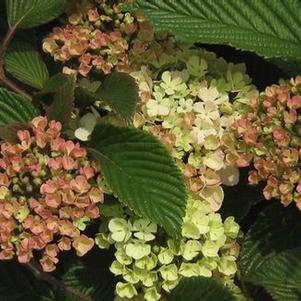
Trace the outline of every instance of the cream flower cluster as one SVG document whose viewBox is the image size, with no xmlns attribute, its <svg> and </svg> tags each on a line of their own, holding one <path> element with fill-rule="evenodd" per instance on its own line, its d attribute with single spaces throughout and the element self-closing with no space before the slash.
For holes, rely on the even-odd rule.
<svg viewBox="0 0 301 301">
<path fill-rule="evenodd" d="M 180 241 L 166 237 L 164 230 L 148 220 L 131 214 L 129 216 L 125 213 L 119 217 L 111 219 L 108 223 L 107 230 L 97 236 L 96 242 L 100 248 L 107 248 L 113 243 L 116 249 L 115 255 L 116 259 L 112 264 L 110 269 L 115 276 L 120 276 L 122 280 L 116 284 L 116 294 L 123 300 L 151 301 L 164 300 L 164 296 L 176 287 L 182 277 L 202 276 L 215 278 L 236 291 L 237 287 L 233 284 L 233 277 L 237 270 L 236 262 L 239 252 L 239 246 L 236 239 L 239 234 L 239 225 L 235 222 L 233 217 L 229 217 L 223 223 L 220 214 L 213 212 L 208 203 L 190 196 L 188 202 L 182 229 L 182 237 Z"/>
<path fill-rule="evenodd" d="M 142 60 L 144 65 L 137 71 L 130 73 L 138 82 L 142 103 L 135 117 L 135 127 L 142 127 L 156 136 L 165 144 L 179 163 L 188 182 L 190 190 L 207 200 L 215 211 L 222 205 L 223 195 L 221 184 L 230 185 L 237 184 L 239 175 L 237 169 L 227 161 L 224 153 L 221 148 L 224 134 L 239 116 L 238 111 L 243 110 L 248 98 L 258 92 L 250 85 L 250 79 L 246 74 L 243 65 L 228 64 L 222 59 L 218 59 L 214 54 L 198 49 L 199 50 L 178 46 L 172 54 L 167 54 L 159 60 Z M 146 52 L 149 58 L 155 57 Z"/>
</svg>

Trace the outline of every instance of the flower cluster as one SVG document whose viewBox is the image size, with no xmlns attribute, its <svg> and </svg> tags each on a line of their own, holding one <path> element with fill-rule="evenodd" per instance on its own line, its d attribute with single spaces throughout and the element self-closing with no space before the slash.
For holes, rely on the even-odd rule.
<svg viewBox="0 0 301 301">
<path fill-rule="evenodd" d="M 40 263 L 44 271 L 50 272 L 54 270 L 58 260 L 57 256 L 59 252 L 69 250 L 73 247 L 76 251 L 78 256 L 83 256 L 94 246 L 94 240 L 81 233 L 90 221 L 99 217 L 98 203 L 103 201 L 103 192 L 98 186 L 95 179 L 98 174 L 96 165 L 88 160 L 86 150 L 79 145 L 61 138 L 61 123 L 53 121 L 48 122 L 45 117 L 37 117 L 32 121 L 31 126 L 28 130 L 18 130 L 17 135 L 19 143 L 13 144 L 6 142 L 1 143 L 0 175 L 0 259 L 10 259 L 17 256 L 19 262 L 26 263 L 32 259 L 35 252 L 42 251 L 42 257 Z"/>
<path fill-rule="evenodd" d="M 137 29 L 135 18 L 128 13 L 122 13 L 120 7 L 124 0 L 116 4 L 111 4 L 112 1 L 95 0 L 91 1 L 86 0 L 78 3 L 74 3 L 74 7 L 70 11 L 68 22 L 65 26 L 54 28 L 52 33 L 43 41 L 43 50 L 53 56 L 55 61 L 67 63 L 63 69 L 63 72 L 68 74 L 77 72 L 83 76 L 87 76 L 92 68 L 103 72 L 106 74 L 110 73 L 113 68 L 117 66 L 121 70 L 126 69 L 128 64 L 128 49 L 129 47 L 128 40 Z"/>
<path fill-rule="evenodd" d="M 168 51 L 157 60 L 151 55 L 154 51 L 147 52 L 140 70 L 130 73 L 138 82 L 142 103 L 135 117 L 135 127 L 142 127 L 156 136 L 167 146 L 171 153 L 177 160 L 187 180 L 190 190 L 208 201 L 214 210 L 218 210 L 222 204 L 223 196 L 221 184 L 232 185 L 238 183 L 238 169 L 226 161 L 225 154 L 221 148 L 223 135 L 239 116 L 238 111 L 244 110 L 248 97 L 253 94 L 257 95 L 256 89 L 249 85 L 250 79 L 246 74 L 243 65 L 227 64 L 223 59 L 219 59 L 212 53 L 179 45 L 173 46 L 168 40 L 162 48 L 167 50 L 175 47 L 174 51 Z"/>
<path fill-rule="evenodd" d="M 165 295 L 175 288 L 182 277 L 202 276 L 207 277 L 213 277 L 237 292 L 237 288 L 233 282 L 233 277 L 237 270 L 236 263 L 240 247 L 236 241 L 239 233 L 239 225 L 235 222 L 233 217 L 229 217 L 223 223 L 220 215 L 212 211 L 208 203 L 190 196 L 188 202 L 182 229 L 182 237 L 180 241 L 167 237 L 163 229 L 146 219 L 124 213 L 119 217 L 114 218 L 109 221 L 107 230 L 96 237 L 96 242 L 100 248 L 107 248 L 113 243 L 116 249 L 115 255 L 116 259 L 109 269 L 117 276 L 121 277 L 122 281 L 117 283 L 116 288 L 117 295 L 124 300 L 134 299 L 138 301 L 142 300 L 151 301 L 163 300 Z"/>
<path fill-rule="evenodd" d="M 256 184 L 261 181 L 265 181 L 266 185 L 263 192 L 264 196 L 267 200 L 274 198 L 280 199 L 282 204 L 286 206 L 293 201 L 297 202 L 297 206 L 301 211 L 301 144 L 300 131 L 301 121 L 299 115 L 301 108 L 301 76 L 288 82 L 284 82 L 279 85 L 273 85 L 269 87 L 258 97 L 251 99 L 249 107 L 249 111 L 234 123 L 232 136 L 228 135 L 228 140 L 226 149 L 228 158 L 240 167 L 248 166 L 251 162 L 255 169 L 249 173 L 249 183 Z"/>
</svg>

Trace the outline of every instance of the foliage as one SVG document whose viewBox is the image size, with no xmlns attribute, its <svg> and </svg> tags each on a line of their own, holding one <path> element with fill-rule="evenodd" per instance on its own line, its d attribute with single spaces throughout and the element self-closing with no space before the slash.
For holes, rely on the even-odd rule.
<svg viewBox="0 0 301 301">
<path fill-rule="evenodd" d="M 6 4 L 8 23 L 11 28 L 22 28 L 22 29 L 35 27 L 41 24 L 46 23 L 59 16 L 63 11 L 65 0 L 55 0 L 51 1 L 43 0 L 6 0 Z"/>
<path fill-rule="evenodd" d="M 300 141 L 301 80 L 300 75 L 300 2 L 296 0 L 252 1 L 176 0 L 0 0 L 0 146 L 0 300 L 83 301 L 103 300 L 107 301 L 248 300 L 300 300 L 300 199 L 301 188 Z M 224 44 L 252 52 L 269 59 L 265 64 L 275 63 L 293 78 L 273 85 L 262 75 L 254 73 L 255 82 L 266 89 L 261 93 L 253 86 L 244 63 L 247 54 L 225 47 L 215 47 L 207 44 Z M 231 51 L 234 55 L 229 57 L 240 64 L 229 63 L 206 49 L 210 48 L 226 56 Z"/>
<path fill-rule="evenodd" d="M 47 68 L 45 64 L 42 60 L 40 55 L 30 44 L 20 41 L 14 41 L 11 45 L 5 57 L 5 69 L 13 76 L 20 81 L 37 89 L 42 89 L 45 83 L 49 79 L 49 74 Z"/>
<path fill-rule="evenodd" d="M 90 151 L 100 163 L 108 185 L 121 201 L 127 205 L 139 215 L 144 216 L 164 227 L 169 235 L 175 237 L 179 237 L 181 230 L 182 219 L 185 211 L 185 188 L 178 169 L 174 165 L 165 148 L 152 136 L 140 130 L 132 129 L 124 129 L 108 125 L 97 125 L 92 135 L 89 147 Z"/>
<path fill-rule="evenodd" d="M 131 123 L 135 110 L 135 108 L 139 98 L 138 93 L 138 88 L 136 83 L 134 79 L 127 74 L 123 73 L 115 72 L 107 77 L 97 92 L 100 98 L 104 101 L 119 115 L 127 122 Z M 118 87 L 118 89 L 115 88 Z"/>
<path fill-rule="evenodd" d="M 301 59 L 301 53 L 299 45 L 301 40 L 301 36 L 296 30 L 300 25 L 298 21 L 301 6 L 299 0 L 293 0 L 288 3 L 284 0 L 266 1 L 250 1 L 230 0 L 218 2 L 211 0 L 137 0 L 133 5 L 129 7 L 131 11 L 136 11 L 143 12 L 151 21 L 157 31 L 168 31 L 172 33 L 181 40 L 187 42 L 197 42 L 217 44 L 228 44 L 241 49 L 253 51 L 265 57 L 281 57 L 287 59 Z"/>
<path fill-rule="evenodd" d="M 171 294 L 171 296 L 167 299 L 170 301 L 180 301 L 184 299 L 189 295 L 191 301 L 215 300 L 226 301 L 230 301 L 235 299 L 228 290 L 219 285 L 213 280 L 207 278 L 201 277 L 195 277 L 191 279 L 183 279 L 175 290 Z"/>
<path fill-rule="evenodd" d="M 280 204 L 273 204 L 262 212 L 255 223 L 246 235 L 242 247 L 242 251 L 240 257 L 240 266 L 242 274 L 242 278 L 246 281 L 263 286 L 274 296 L 276 300 L 297 300 L 300 296 L 300 290 L 299 285 L 294 277 L 288 274 L 295 270 L 294 275 L 298 275 L 300 269 L 295 260 L 300 252 L 301 239 L 300 241 L 301 228 L 299 222 L 300 214 L 293 205 L 282 209 Z"/>
<path fill-rule="evenodd" d="M 74 107 L 74 99 L 75 79 L 72 75 L 68 76 L 69 75 L 59 75 L 57 80 L 58 85 L 54 83 L 57 81 L 53 78 L 51 79 L 51 83 L 47 82 L 46 85 L 46 93 L 48 92 L 53 93 L 53 98 L 52 102 L 46 109 L 46 113 L 49 120 L 56 120 L 62 123 L 63 127 L 67 127 L 69 123 L 71 118 L 71 114 Z M 45 93 L 45 90 L 42 92 Z"/>
<path fill-rule="evenodd" d="M 0 121 L 0 125 L 3 126 L 8 125 L 14 123 L 20 123 L 24 122 L 25 123 L 30 121 L 37 116 L 38 112 L 35 107 L 31 104 L 23 97 L 15 93 L 9 91 L 3 88 L 0 88 L 0 114 L 1 118 Z"/>
</svg>

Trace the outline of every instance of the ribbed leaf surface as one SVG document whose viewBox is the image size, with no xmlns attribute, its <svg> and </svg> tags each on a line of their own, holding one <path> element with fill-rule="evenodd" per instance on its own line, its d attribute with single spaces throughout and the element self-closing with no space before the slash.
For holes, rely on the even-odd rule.
<svg viewBox="0 0 301 301">
<path fill-rule="evenodd" d="M 65 0 L 6 0 L 6 5 L 8 22 L 10 27 L 24 28 L 29 28 L 37 26 L 41 24 L 47 23 L 58 16 L 63 12 Z"/>
<path fill-rule="evenodd" d="M 17 42 L 13 42 L 5 56 L 5 69 L 13 76 L 20 81 L 28 85 L 38 89 L 42 89 L 45 83 L 49 78 L 49 74 L 46 65 L 43 61 L 39 53 L 29 44 L 24 42 L 19 41 Z"/>
<path fill-rule="evenodd" d="M 63 127 L 67 127 L 71 118 L 71 115 L 74 104 L 75 77 L 62 74 L 59 74 L 52 77 L 45 85 L 45 87 L 41 93 L 49 94 L 52 98 L 52 104 L 46 109 L 48 120 L 54 120 L 62 122 Z"/>
<path fill-rule="evenodd" d="M 280 57 L 301 59 L 301 32 L 299 29 L 301 25 L 301 2 L 298 0 L 249 0 L 247 1 L 237 0 L 138 0 L 129 8 L 132 10 L 138 10 L 143 12 L 152 22 L 158 31 L 168 31 L 174 34 L 180 39 L 184 41 L 218 44 L 228 44 L 241 49 L 252 51 L 266 57 Z"/>
<path fill-rule="evenodd" d="M 172 158 L 158 140 L 146 132 L 136 129 L 120 128 L 110 125 L 98 125 L 93 132 L 91 142 L 91 152 L 100 162 L 102 171 L 109 186 L 119 199 L 127 205 L 139 215 L 146 217 L 164 227 L 169 235 L 177 238 L 181 233 L 181 229 L 182 219 L 184 215 L 186 200 L 185 188 L 181 173 L 174 163 Z"/>
<path fill-rule="evenodd" d="M 15 262 L 0 262 L 0 300 L 3 301 L 60 301 L 55 298 L 50 290 L 45 284 L 44 282 L 38 282 L 30 272 L 26 271 L 24 267 L 19 264 Z"/>
<path fill-rule="evenodd" d="M 138 87 L 135 81 L 135 79 L 127 74 L 118 72 L 114 72 L 105 79 L 98 92 L 100 96 L 114 111 L 126 121 L 129 122 L 131 121 L 134 113 L 136 105 L 139 99 L 138 91 Z"/>
<path fill-rule="evenodd" d="M 65 284 L 66 285 L 75 289 L 90 297 L 96 301 L 114 301 L 115 297 L 114 290 L 115 292 L 116 279 L 112 273 L 110 272 L 109 267 L 114 259 L 112 252 L 102 252 L 97 251 L 90 253 L 87 257 L 81 258 L 76 258 L 63 276 L 62 278 Z M 68 296 L 67 295 L 63 301 L 77 301 L 79 298 Z"/>
<path fill-rule="evenodd" d="M 181 301 L 185 300 L 194 301 L 234 301 L 235 299 L 228 289 L 220 284 L 215 280 L 211 278 L 199 277 L 192 277 L 190 278 L 183 278 L 178 286 L 173 290 L 171 294 L 168 298 L 168 301 Z"/>
<path fill-rule="evenodd" d="M 294 301 L 301 297 L 301 288 L 300 284 L 301 270 L 300 257 L 301 249 L 297 249 L 301 244 L 301 234 L 300 211 L 293 205 L 285 209 L 281 204 L 277 203 L 270 206 L 262 212 L 245 237 L 242 247 L 239 264 L 243 280 L 264 287 L 273 297 L 276 301 Z M 298 257 L 294 258 L 297 253 Z"/>
<path fill-rule="evenodd" d="M 255 272 L 263 263 L 268 258 L 287 249 L 295 248 L 301 245 L 301 234 L 300 213 L 293 205 L 285 209 L 281 204 L 275 203 L 262 212 L 245 237 L 242 247 L 239 264 L 243 277 L 247 278 Z"/>
<path fill-rule="evenodd" d="M 249 280 L 261 286 L 264 286 L 269 293 L 273 296 L 274 300 L 279 301 L 297 301 L 301 300 L 301 263 L 300 259 L 301 255 L 301 249 L 299 248 L 280 253 L 274 256 L 267 260 L 250 276 Z"/>
<path fill-rule="evenodd" d="M 39 114 L 35 107 L 27 100 L 23 97 L 15 93 L 9 91 L 3 88 L 0 88 L 0 126 L 2 126 L 14 123 L 25 123 L 31 121 L 35 117 L 39 115 Z"/>
</svg>

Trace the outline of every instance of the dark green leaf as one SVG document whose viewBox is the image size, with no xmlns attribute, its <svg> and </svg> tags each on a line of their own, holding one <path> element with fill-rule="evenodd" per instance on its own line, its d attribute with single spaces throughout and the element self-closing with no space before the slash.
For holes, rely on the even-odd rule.
<svg viewBox="0 0 301 301">
<path fill-rule="evenodd" d="M 8 22 L 10 27 L 24 28 L 29 28 L 37 26 L 42 24 L 47 23 L 57 17 L 63 12 L 64 8 L 65 0 L 6 0 L 6 5 Z"/>
<path fill-rule="evenodd" d="M 181 229 L 182 219 L 185 213 L 186 201 L 185 185 L 180 171 L 175 165 L 173 160 L 167 151 L 158 140 L 149 134 L 141 130 L 136 129 L 120 128 L 110 125 L 97 125 L 92 135 L 90 147 L 90 151 L 100 163 L 102 172 L 108 185 L 118 198 L 138 214 L 138 215 L 146 217 L 164 227 L 168 234 L 174 237 L 179 237 L 181 234 Z"/>
<path fill-rule="evenodd" d="M 292 249 L 301 246 L 301 234 L 300 211 L 298 211 L 294 205 L 284 208 L 279 202 L 273 204 L 264 210 L 260 215 L 245 237 L 242 247 L 239 263 L 243 277 L 247 278 L 253 274 L 267 259 L 287 249 Z"/>
<path fill-rule="evenodd" d="M 300 259 L 301 255 L 301 248 L 297 248 L 283 252 L 272 257 L 264 261 L 258 269 L 249 275 L 248 280 L 254 283 L 265 287 L 266 290 L 273 296 L 274 300 L 281 301 L 299 301 L 301 298 L 301 263 Z"/>
<path fill-rule="evenodd" d="M 75 99 L 77 106 L 84 107 L 91 105 L 95 103 L 95 101 L 100 100 L 100 96 L 96 94 L 96 92 L 102 83 L 98 81 L 91 81 L 85 78 L 79 81 L 78 85 L 75 90 Z"/>
<path fill-rule="evenodd" d="M 301 31 L 297 29 L 301 26 L 300 16 L 301 8 L 301 2 L 298 0 L 249 0 L 245 1 L 239 0 L 223 0 L 219 1 L 213 0 L 138 0 L 129 8 L 132 10 L 138 10 L 145 14 L 153 24 L 157 31 L 167 31 L 172 33 L 182 41 L 191 42 L 198 42 L 216 44 L 227 44 L 245 50 L 253 51 L 265 57 L 281 57 L 295 59 L 301 59 Z"/>
<path fill-rule="evenodd" d="M 52 293 L 46 284 L 35 279 L 34 276 L 23 267 L 19 264 L 14 262 L 0 262 L 0 300 L 3 301 L 59 301 L 54 298 Z"/>
<path fill-rule="evenodd" d="M 98 93 L 103 101 L 104 101 L 121 117 L 126 121 L 129 122 L 131 121 L 134 113 L 136 105 L 139 99 L 138 91 L 138 87 L 136 83 L 134 78 L 127 74 L 118 72 L 115 72 L 108 76 L 107 76 L 105 80 L 98 91 Z"/>
<path fill-rule="evenodd" d="M 96 301 L 114 301 L 115 296 L 114 295 L 116 280 L 114 276 L 110 271 L 109 268 L 111 264 L 114 259 L 112 252 L 108 251 L 102 251 L 102 253 L 98 250 L 91 253 L 83 258 L 76 258 L 63 276 L 63 280 L 66 285 L 75 289 L 89 296 Z M 63 301 L 78 301 L 78 299 L 69 296 Z"/>
<path fill-rule="evenodd" d="M 35 117 L 39 115 L 38 111 L 36 109 L 28 100 L 21 96 L 15 93 L 9 91 L 3 88 L 0 88 L 0 126 L 5 126 L 9 124 L 16 123 L 26 123 L 30 121 Z"/>
<path fill-rule="evenodd" d="M 19 142 L 19 140 L 17 136 L 17 132 L 20 130 L 30 129 L 29 125 L 25 123 L 12 123 L 14 124 L 9 124 L 5 126 L 0 126 L 0 138 L 10 143 L 15 144 Z"/>
<path fill-rule="evenodd" d="M 43 89 L 42 93 L 53 95 L 53 99 L 51 105 L 48 106 L 46 110 L 48 119 L 51 120 L 55 120 L 61 122 L 64 128 L 66 128 L 70 121 L 73 108 L 74 104 L 74 99 L 75 79 L 73 76 L 61 75 L 56 75 L 45 85 L 45 89 Z"/>
<path fill-rule="evenodd" d="M 17 41 L 12 43 L 7 52 L 5 58 L 5 69 L 18 80 L 28 85 L 38 89 L 42 89 L 45 83 L 49 78 L 49 74 L 47 68 L 40 55 L 30 44 L 21 41 Z"/>
<path fill-rule="evenodd" d="M 194 301 L 234 301 L 235 299 L 234 297 L 226 287 L 224 287 L 215 280 L 211 278 L 201 277 L 193 277 L 189 278 L 183 278 L 180 282 L 178 286 L 174 289 L 168 298 L 168 301 L 181 301 L 185 300 Z"/>
</svg>

